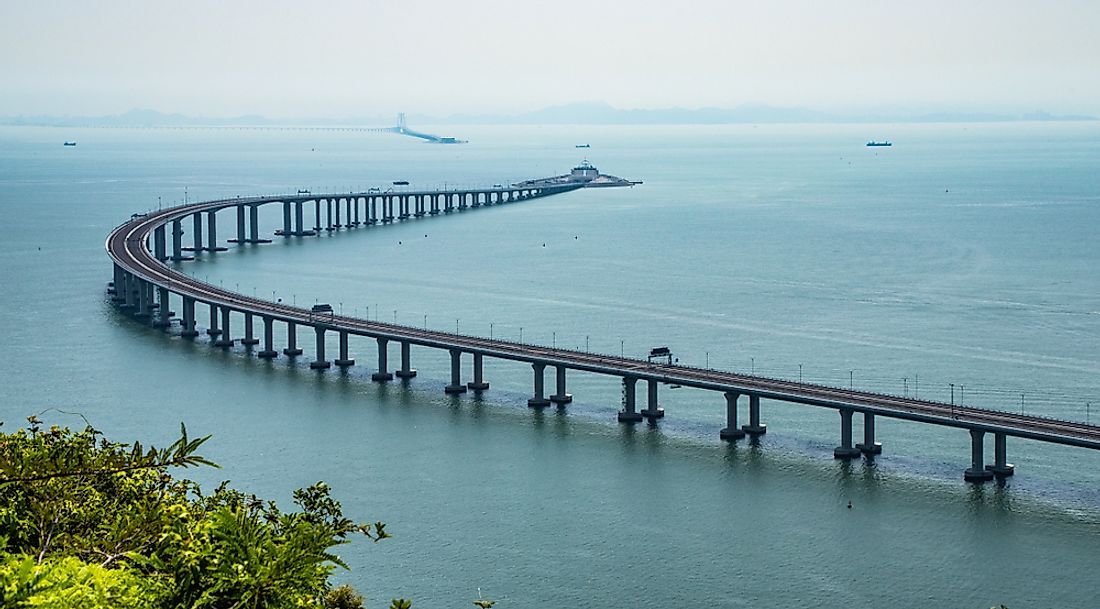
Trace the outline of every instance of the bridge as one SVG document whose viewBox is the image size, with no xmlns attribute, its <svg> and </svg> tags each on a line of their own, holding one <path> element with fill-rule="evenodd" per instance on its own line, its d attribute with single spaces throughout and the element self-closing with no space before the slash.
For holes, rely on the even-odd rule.
<svg viewBox="0 0 1100 609">
<path fill-rule="evenodd" d="M 275 235 L 284 238 L 307 237 L 325 231 L 376 230 L 384 225 L 539 199 L 585 187 L 586 182 L 560 183 L 539 180 L 481 189 L 311 194 L 303 191 L 294 194 L 223 199 L 187 204 L 133 217 L 110 232 L 105 247 L 115 269 L 107 290 L 119 307 L 155 327 L 169 328 L 175 316 L 173 301 L 180 306 L 180 335 L 193 339 L 199 336 L 196 314 L 204 309 L 210 314 L 205 331 L 214 347 L 228 348 L 238 340 L 259 358 L 278 358 L 274 342 L 274 325 L 285 324 L 287 343 L 280 353 L 293 358 L 304 354 L 297 338 L 299 328 L 312 328 L 316 341 L 310 368 L 352 367 L 351 336 L 376 341 L 378 366 L 371 379 L 378 382 L 414 378 L 418 372 L 411 366 L 411 346 L 444 350 L 450 353 L 450 381 L 444 390 L 449 394 L 489 390 L 482 368 L 486 357 L 529 363 L 534 373 L 530 408 L 564 407 L 574 399 L 567 391 L 568 371 L 583 371 L 616 378 L 622 385 L 622 408 L 616 418 L 625 425 L 666 416 L 657 398 L 660 385 L 679 385 L 722 393 L 727 421 L 717 434 L 725 441 L 761 436 L 768 430 L 761 417 L 761 398 L 836 410 L 840 418 L 839 443 L 833 453 L 837 459 L 872 458 L 883 450 L 874 433 L 877 416 L 967 430 L 971 440 L 971 463 L 962 476 L 972 483 L 1013 475 L 1014 466 L 1006 461 L 1008 436 L 1100 450 L 1100 426 L 975 407 L 680 365 L 671 362 L 591 353 L 391 324 L 273 302 L 223 289 L 192 278 L 166 263 L 190 260 L 193 250 L 214 254 L 227 248 L 217 238 L 218 212 L 236 212 L 236 246 L 272 242 L 258 233 L 260 209 L 281 208 L 283 227 Z M 334 362 L 326 358 L 326 337 L 330 332 L 338 337 L 339 353 Z M 400 366 L 391 371 L 389 357 L 390 343 L 399 344 Z M 853 418 L 862 417 L 862 442 L 853 443 Z M 985 463 L 985 435 L 993 435 L 993 463 Z M 554 393 L 547 395 L 544 372 L 554 368 Z M 472 359 L 471 380 L 463 383 L 463 358 Z M 741 397 L 746 397 L 748 422 L 739 426 Z M 192 246 L 183 246 L 184 223 L 192 225 Z M 644 404 L 637 404 L 637 384 L 646 385 Z M 311 203 L 313 226 L 305 226 L 305 210 Z M 244 325 L 235 335 L 231 325 L 234 315 Z"/>
</svg>

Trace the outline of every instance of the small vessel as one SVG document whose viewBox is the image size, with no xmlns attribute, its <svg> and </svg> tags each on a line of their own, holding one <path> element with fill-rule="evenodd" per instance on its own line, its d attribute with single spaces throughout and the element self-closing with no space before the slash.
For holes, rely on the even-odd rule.
<svg viewBox="0 0 1100 609">
<path fill-rule="evenodd" d="M 409 185 L 409 182 L 405 180 L 396 180 L 398 181 L 393 181 L 393 185 L 398 186 L 405 186 Z"/>
<path fill-rule="evenodd" d="M 74 147 L 78 144 L 74 141 L 65 141 L 63 145 L 66 147 Z"/>
<path fill-rule="evenodd" d="M 575 145 L 575 148 L 589 148 L 591 147 L 590 144 L 586 144 L 581 144 Z"/>
<path fill-rule="evenodd" d="M 887 147 L 892 146 L 892 143 L 888 141 L 884 141 L 880 142 L 872 140 L 865 145 L 868 147 Z"/>
</svg>

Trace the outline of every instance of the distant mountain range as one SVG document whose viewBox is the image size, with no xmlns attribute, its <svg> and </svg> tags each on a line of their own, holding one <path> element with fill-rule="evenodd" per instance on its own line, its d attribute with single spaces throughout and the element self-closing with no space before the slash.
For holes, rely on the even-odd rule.
<svg viewBox="0 0 1100 609">
<path fill-rule="evenodd" d="M 488 114 L 460 114 L 447 116 L 409 115 L 408 123 L 429 125 L 514 124 L 750 124 L 773 123 L 894 123 L 1048 121 L 1093 121 L 1098 117 L 1086 115 L 1057 115 L 1039 111 L 1021 114 L 976 113 L 972 112 L 897 113 L 891 112 L 855 114 L 831 113 L 798 107 L 780 107 L 764 105 L 745 105 L 730 109 L 717 108 L 619 109 L 602 102 L 581 102 L 549 107 L 531 112 L 510 115 Z M 181 114 L 168 114 L 146 109 L 134 109 L 122 114 L 101 116 L 28 116 L 0 117 L 0 124 L 7 125 L 90 127 L 167 127 L 244 126 L 251 127 L 305 125 L 318 126 L 362 126 L 381 127 L 395 124 L 394 116 L 364 116 L 335 119 L 326 118 L 272 119 L 257 115 L 246 115 L 224 118 L 192 117 Z"/>
</svg>

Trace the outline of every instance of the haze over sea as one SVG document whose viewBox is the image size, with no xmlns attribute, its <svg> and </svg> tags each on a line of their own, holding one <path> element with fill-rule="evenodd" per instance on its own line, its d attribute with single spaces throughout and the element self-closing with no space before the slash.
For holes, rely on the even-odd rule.
<svg viewBox="0 0 1100 609">
<path fill-rule="evenodd" d="M 237 347 L 227 352 L 142 326 L 116 310 L 103 292 L 111 273 L 102 240 L 132 213 L 190 200 L 277 192 L 357 190 L 408 179 L 412 188 L 502 183 L 566 172 L 586 154 L 601 171 L 646 182 L 632 189 L 585 190 L 525 203 L 205 255 L 180 267 L 215 284 L 303 305 L 326 301 L 347 314 L 465 333 L 639 356 L 667 344 L 683 363 L 767 374 L 865 389 L 948 400 L 952 382 L 957 402 L 1083 421 L 1100 402 L 1100 123 L 580 127 L 460 127 L 468 145 L 440 146 L 387 134 L 286 131 L 0 128 L 0 207 L 5 213 L 0 320 L 7 346 L 0 417 L 8 430 L 49 407 L 82 414 L 112 439 L 165 442 L 183 420 L 192 435 L 214 434 L 203 453 L 224 467 L 186 472 L 211 488 L 222 479 L 288 506 L 291 490 L 324 479 L 354 517 L 386 521 L 395 538 L 376 545 L 358 541 L 339 549 L 353 570 L 343 573 L 378 607 L 389 597 L 410 596 L 419 607 L 465 607 L 479 588 L 502 607 L 990 607 L 1094 607 L 1100 521 L 1100 454 L 1009 438 L 1016 475 L 1003 484 L 965 485 L 970 440 L 966 432 L 878 419 L 883 454 L 872 463 L 833 461 L 839 425 L 835 411 L 763 401 L 768 433 L 758 444 L 720 442 L 725 403 L 717 393 L 661 387 L 666 417 L 657 426 L 616 424 L 621 390 L 616 379 L 570 372 L 567 410 L 529 411 L 530 367 L 487 359 L 489 392 L 447 398 L 447 353 L 413 349 L 419 376 L 407 385 L 371 383 L 375 344 L 352 341 L 357 365 L 346 373 L 309 371 L 309 357 L 264 362 Z M 52 411 L 45 420 L 81 427 L 80 417 Z M 267 234 L 282 224 L 271 206 L 260 219 Z M 234 231 L 228 212 L 218 225 L 223 240 Z M 865 140 L 886 138 L 892 148 L 865 148 Z"/>
</svg>

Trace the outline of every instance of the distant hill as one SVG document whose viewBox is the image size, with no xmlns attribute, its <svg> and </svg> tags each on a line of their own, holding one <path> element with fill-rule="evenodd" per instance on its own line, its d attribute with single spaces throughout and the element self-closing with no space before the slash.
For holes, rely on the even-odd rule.
<svg viewBox="0 0 1100 609">
<path fill-rule="evenodd" d="M 1040 110 L 1022 114 L 1006 114 L 963 112 L 940 112 L 920 114 L 888 113 L 860 114 L 828 113 L 800 107 L 780 107 L 764 105 L 743 105 L 732 109 L 712 108 L 619 109 L 603 102 L 577 102 L 511 115 L 487 114 L 460 114 L 447 116 L 409 115 L 409 123 L 414 125 L 527 124 L 605 124 L 609 125 L 648 124 L 757 124 L 780 123 L 895 123 L 1049 121 L 1092 121 L 1098 118 L 1086 115 L 1055 115 Z M 121 114 L 100 116 L 30 116 L 0 117 L 0 124 L 75 127 L 197 127 L 246 126 L 250 127 L 303 125 L 318 126 L 353 126 L 388 127 L 396 123 L 393 115 L 352 117 L 339 119 L 324 118 L 272 119 L 257 115 L 244 115 L 225 118 L 193 117 L 175 113 L 169 114 L 147 109 L 134 109 Z"/>
</svg>

